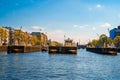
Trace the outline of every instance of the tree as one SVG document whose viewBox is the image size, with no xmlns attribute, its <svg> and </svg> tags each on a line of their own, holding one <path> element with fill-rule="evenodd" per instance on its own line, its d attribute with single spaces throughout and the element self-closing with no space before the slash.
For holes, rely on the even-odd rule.
<svg viewBox="0 0 120 80">
<path fill-rule="evenodd" d="M 13 33 L 14 35 L 14 40 L 18 42 L 18 44 L 19 46 L 21 42 L 24 41 L 24 32 L 18 29 L 16 29 L 16 31 L 15 29 Z"/>
<path fill-rule="evenodd" d="M 108 47 L 108 43 L 110 46 L 112 43 L 112 39 L 108 38 L 105 34 L 101 34 L 99 37 L 99 39 L 97 41 L 96 39 L 92 40 L 91 45 L 95 47 L 101 47 L 99 48 L 104 47 Z"/>
<path fill-rule="evenodd" d="M 107 38 L 108 38 L 105 34 L 101 34 L 99 38 L 99 43 L 103 48 L 104 46 L 107 47 Z"/>
<path fill-rule="evenodd" d="M 95 47 L 97 46 L 98 42 L 98 40 L 94 39 L 93 39 L 91 44 Z"/>
<path fill-rule="evenodd" d="M 24 42 L 27 46 L 29 39 L 29 34 L 26 32 L 24 32 L 24 33 L 23 37 L 24 35 L 23 40 Z"/>
<path fill-rule="evenodd" d="M 36 44 L 38 40 L 37 36 L 33 35 L 35 36 L 32 36 L 30 42 L 32 45 L 36 45 Z"/>
<path fill-rule="evenodd" d="M 113 41 L 113 43 L 114 43 L 116 47 L 120 47 L 120 36 L 116 36 Z"/>
</svg>

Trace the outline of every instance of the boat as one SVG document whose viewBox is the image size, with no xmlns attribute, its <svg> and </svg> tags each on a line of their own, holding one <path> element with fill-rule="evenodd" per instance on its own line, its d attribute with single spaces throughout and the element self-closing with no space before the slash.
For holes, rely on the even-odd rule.
<svg viewBox="0 0 120 80">
<path fill-rule="evenodd" d="M 47 47 L 43 46 L 42 48 L 42 52 L 47 52 L 48 51 Z"/>
<path fill-rule="evenodd" d="M 77 54 L 77 46 L 74 42 L 73 44 L 73 40 L 69 38 L 65 40 L 64 45 L 60 46 L 54 46 L 50 45 L 49 48 L 49 52 L 50 54 L 53 53 L 68 54 Z"/>
</svg>

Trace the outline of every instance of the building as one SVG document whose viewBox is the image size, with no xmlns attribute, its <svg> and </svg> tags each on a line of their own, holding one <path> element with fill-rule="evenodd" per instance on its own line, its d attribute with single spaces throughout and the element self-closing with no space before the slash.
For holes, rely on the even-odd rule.
<svg viewBox="0 0 120 80">
<path fill-rule="evenodd" d="M 120 26 L 118 26 L 118 28 L 111 29 L 110 32 L 110 38 L 113 40 L 116 36 L 120 36 Z"/>
<path fill-rule="evenodd" d="M 32 32 L 31 35 L 36 36 L 37 36 L 38 39 L 40 39 L 40 34 L 42 33 L 38 32 Z"/>
<path fill-rule="evenodd" d="M 46 34 L 42 33 L 40 35 L 41 45 L 43 46 L 47 46 L 48 40 L 48 38 Z"/>
<path fill-rule="evenodd" d="M 110 38 L 113 40 L 115 37 L 116 36 L 115 33 L 116 28 L 112 29 L 110 31 Z"/>
<path fill-rule="evenodd" d="M 8 45 L 9 41 L 9 29 L 6 28 L 2 26 L 1 28 L 0 26 L 0 45 Z"/>
<path fill-rule="evenodd" d="M 41 42 L 41 46 L 47 46 L 48 40 L 48 38 L 46 34 L 38 32 L 33 32 L 30 34 L 37 36 L 37 37 L 40 41 Z"/>
</svg>

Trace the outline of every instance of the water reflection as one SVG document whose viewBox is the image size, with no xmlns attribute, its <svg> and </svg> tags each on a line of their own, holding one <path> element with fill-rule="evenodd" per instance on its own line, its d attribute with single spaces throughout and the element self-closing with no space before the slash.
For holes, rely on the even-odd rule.
<svg viewBox="0 0 120 80">
<path fill-rule="evenodd" d="M 0 55 L 7 55 L 7 51 L 0 51 Z"/>
</svg>

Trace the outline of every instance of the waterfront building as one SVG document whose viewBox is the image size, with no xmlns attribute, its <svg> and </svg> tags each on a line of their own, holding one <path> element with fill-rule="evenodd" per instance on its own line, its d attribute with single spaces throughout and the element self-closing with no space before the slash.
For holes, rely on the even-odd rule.
<svg viewBox="0 0 120 80">
<path fill-rule="evenodd" d="M 40 41 L 41 46 L 47 46 L 48 40 L 48 38 L 46 34 L 38 32 L 32 32 L 31 35 L 37 36 L 37 37 Z"/>
<path fill-rule="evenodd" d="M 42 33 L 38 32 L 32 32 L 31 35 L 36 36 L 37 36 L 38 39 L 40 39 L 40 34 Z"/>
<path fill-rule="evenodd" d="M 3 45 L 8 45 L 9 41 L 9 30 L 8 29 L 4 27 L 0 27 L 0 46 Z"/>
<path fill-rule="evenodd" d="M 110 38 L 113 40 L 116 36 L 120 36 L 120 26 L 117 27 L 119 28 L 114 28 L 110 30 Z"/>
<path fill-rule="evenodd" d="M 41 32 L 40 37 L 41 45 L 43 46 L 47 46 L 48 40 L 48 38 L 46 34 L 42 33 Z"/>
</svg>

